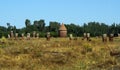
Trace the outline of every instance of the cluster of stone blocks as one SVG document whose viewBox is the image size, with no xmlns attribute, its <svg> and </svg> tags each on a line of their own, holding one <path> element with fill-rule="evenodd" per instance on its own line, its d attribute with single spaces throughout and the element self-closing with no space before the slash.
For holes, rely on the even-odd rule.
<svg viewBox="0 0 120 70">
<path fill-rule="evenodd" d="M 67 37 L 67 29 L 63 23 L 62 24 L 59 29 L 59 37 Z M 107 34 L 103 34 L 102 36 L 102 40 L 103 42 L 107 42 L 109 37 L 109 41 L 112 42 L 113 40 L 114 35 L 112 34 L 111 33 L 108 37 Z M 11 39 L 18 39 L 18 33 L 14 33 L 12 30 L 9 35 L 8 33 L 8 38 Z M 84 40 L 91 41 L 90 37 L 90 33 L 84 33 L 83 36 L 82 40 Z M 29 33 L 27 33 L 26 37 L 24 33 L 22 33 L 21 36 L 22 39 L 25 39 L 30 40 L 31 36 L 31 34 Z M 32 38 L 39 38 L 39 32 L 38 34 L 35 30 L 32 35 Z M 51 37 L 50 32 L 47 32 L 46 35 L 46 39 L 49 41 Z M 75 36 L 74 38 L 72 34 L 70 34 L 69 37 L 70 40 L 77 40 L 77 39 Z"/>
<path fill-rule="evenodd" d="M 112 34 L 111 34 L 108 36 L 107 34 L 103 34 L 102 37 L 102 41 L 105 42 L 110 41 L 108 42 L 113 42 L 114 35 Z M 88 41 L 91 41 L 90 37 L 90 33 L 84 33 L 83 36 L 82 40 L 86 40 L 85 39 Z"/>
<path fill-rule="evenodd" d="M 107 34 L 103 34 L 102 39 L 103 42 L 107 42 L 109 40 L 111 42 L 113 42 L 114 35 L 112 34 L 111 34 L 108 36 Z"/>
<path fill-rule="evenodd" d="M 30 40 L 31 38 L 36 39 L 34 38 L 38 39 L 40 37 L 39 32 L 38 34 L 35 30 L 32 34 L 32 36 L 32 38 L 30 33 L 28 33 L 26 35 L 26 37 L 24 33 L 22 33 L 20 39 L 22 39 L 25 40 L 23 39 Z M 14 33 L 12 30 L 9 35 L 8 33 L 8 39 L 13 39 L 17 40 L 18 38 L 18 33 Z M 47 32 L 46 35 L 46 39 L 49 41 L 51 37 L 50 32 Z"/>
<path fill-rule="evenodd" d="M 12 30 L 9 35 L 8 33 L 8 38 L 11 39 L 18 39 L 18 33 L 14 33 Z M 22 39 L 25 39 L 30 40 L 31 36 L 31 34 L 29 33 L 27 33 L 26 37 L 24 33 L 22 33 L 21 36 Z M 37 32 L 35 31 L 33 32 L 33 36 L 31 37 L 35 38 L 39 38 L 39 33 L 35 33 Z"/>
<path fill-rule="evenodd" d="M 113 40 L 114 36 L 115 35 L 111 34 L 108 36 L 107 34 L 103 34 L 102 36 L 102 40 L 103 42 L 107 42 L 109 40 L 111 43 Z M 8 33 L 8 38 L 11 39 L 18 39 L 18 33 L 14 33 L 12 30 L 9 35 Z M 83 36 L 82 40 L 84 40 L 91 41 L 90 37 L 90 33 L 84 33 Z M 30 40 L 31 36 L 31 34 L 29 33 L 27 33 L 26 37 L 24 33 L 22 33 L 21 36 L 22 39 L 25 39 Z M 32 34 L 32 38 L 39 38 L 39 32 L 38 34 L 35 30 Z M 49 41 L 51 37 L 50 32 L 47 32 L 46 35 L 46 40 L 48 40 Z M 70 34 L 69 37 L 70 40 L 77 40 L 77 38 L 75 36 L 74 38 L 72 34 Z"/>
<path fill-rule="evenodd" d="M 83 36 L 82 40 L 86 40 L 85 39 L 88 41 L 91 41 L 90 37 L 90 33 L 84 33 Z"/>
</svg>

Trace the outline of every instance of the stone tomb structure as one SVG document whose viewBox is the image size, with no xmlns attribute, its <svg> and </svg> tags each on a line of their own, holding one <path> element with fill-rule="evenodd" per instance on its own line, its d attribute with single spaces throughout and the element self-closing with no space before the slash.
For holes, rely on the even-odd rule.
<svg viewBox="0 0 120 70">
<path fill-rule="evenodd" d="M 37 37 L 36 36 L 36 31 L 34 31 L 33 34 L 33 38 Z"/>
<path fill-rule="evenodd" d="M 103 34 L 102 39 L 103 42 L 107 42 L 107 34 Z"/>
<path fill-rule="evenodd" d="M 30 33 L 27 33 L 27 40 L 30 40 Z"/>
<path fill-rule="evenodd" d="M 15 39 L 19 38 L 18 37 L 18 33 L 15 33 Z"/>
<path fill-rule="evenodd" d="M 71 33 L 69 36 L 70 41 L 71 40 L 73 40 L 73 35 Z"/>
<path fill-rule="evenodd" d="M 50 32 L 47 32 L 46 38 L 48 42 L 49 40 L 50 42 L 50 36 L 51 38 Z"/>
<path fill-rule="evenodd" d="M 24 39 L 25 39 L 24 33 L 21 34 L 23 40 Z"/>
<path fill-rule="evenodd" d="M 114 36 L 115 35 L 111 34 L 109 36 L 109 41 L 112 42 L 113 42 L 113 38 Z"/>
<path fill-rule="evenodd" d="M 8 35 L 8 39 L 10 39 L 11 38 L 9 33 Z"/>
<path fill-rule="evenodd" d="M 59 36 L 62 37 L 67 37 L 67 30 L 64 24 L 62 22 L 62 24 L 59 29 Z"/>
<path fill-rule="evenodd" d="M 39 38 L 39 33 L 37 33 L 36 36 L 36 38 Z"/>
<path fill-rule="evenodd" d="M 14 34 L 12 30 L 10 33 L 11 38 L 14 38 Z"/>
<path fill-rule="evenodd" d="M 87 33 L 87 41 L 91 41 L 90 37 L 90 33 Z"/>
<path fill-rule="evenodd" d="M 90 37 L 90 33 L 84 33 L 83 35 L 83 39 L 81 40 L 87 39 L 87 41 L 91 41 Z"/>
</svg>

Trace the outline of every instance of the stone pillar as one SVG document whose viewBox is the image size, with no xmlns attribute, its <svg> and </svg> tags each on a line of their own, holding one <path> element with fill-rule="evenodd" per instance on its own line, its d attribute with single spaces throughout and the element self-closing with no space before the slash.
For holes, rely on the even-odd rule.
<svg viewBox="0 0 120 70">
<path fill-rule="evenodd" d="M 71 33 L 69 36 L 70 41 L 71 40 L 73 40 L 73 35 Z"/>
<path fill-rule="evenodd" d="M 90 41 L 90 33 L 87 33 L 87 41 Z"/>
<path fill-rule="evenodd" d="M 12 30 L 10 34 L 12 39 L 13 37 L 14 39 L 14 34 Z"/>
<path fill-rule="evenodd" d="M 120 37 L 120 34 L 118 32 L 118 37 Z"/>
<path fill-rule="evenodd" d="M 85 37 L 86 39 L 87 35 L 86 33 L 82 34 L 84 35 L 84 39 Z"/>
<path fill-rule="evenodd" d="M 50 37 L 50 32 L 47 32 L 46 40 L 47 39 L 49 42 L 51 35 Z"/>
<path fill-rule="evenodd" d="M 18 37 L 18 33 L 15 33 L 15 39 L 19 38 Z"/>
<path fill-rule="evenodd" d="M 36 37 L 39 38 L 39 33 L 38 34 L 37 32 Z"/>
<path fill-rule="evenodd" d="M 27 40 L 30 40 L 30 33 L 27 33 Z"/>
<path fill-rule="evenodd" d="M 34 31 L 33 33 L 33 37 L 34 39 L 36 35 L 36 31 Z"/>
<path fill-rule="evenodd" d="M 107 42 L 107 34 L 103 34 L 102 39 L 103 42 Z"/>
<path fill-rule="evenodd" d="M 114 35 L 112 34 L 110 34 L 109 39 L 110 42 L 113 42 L 113 39 Z"/>
<path fill-rule="evenodd" d="M 87 38 L 87 34 L 85 33 L 83 33 L 83 36 L 82 40 L 86 39 Z"/>
<path fill-rule="evenodd" d="M 22 38 L 23 40 L 24 38 L 24 33 L 21 34 Z"/>
<path fill-rule="evenodd" d="M 10 34 L 8 34 L 8 39 L 10 39 Z"/>
</svg>

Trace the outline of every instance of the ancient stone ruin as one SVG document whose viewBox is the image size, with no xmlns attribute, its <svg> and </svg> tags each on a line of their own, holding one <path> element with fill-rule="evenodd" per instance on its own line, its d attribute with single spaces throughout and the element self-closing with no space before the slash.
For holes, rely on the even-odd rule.
<svg viewBox="0 0 120 70">
<path fill-rule="evenodd" d="M 30 33 L 27 33 L 27 40 L 30 40 Z"/>
<path fill-rule="evenodd" d="M 50 41 L 50 36 L 51 38 L 50 33 L 51 32 L 47 32 L 47 33 L 46 37 L 47 41 Z"/>
<path fill-rule="evenodd" d="M 33 38 L 37 37 L 36 36 L 36 31 L 34 31 L 33 34 Z"/>
<path fill-rule="evenodd" d="M 8 34 L 8 39 L 10 39 L 10 34 Z"/>
<path fill-rule="evenodd" d="M 24 33 L 21 34 L 23 40 L 24 39 L 25 39 Z"/>
<path fill-rule="evenodd" d="M 87 41 L 91 41 L 90 37 L 90 33 L 87 33 Z"/>
<path fill-rule="evenodd" d="M 37 33 L 36 36 L 36 38 L 39 38 L 39 33 Z"/>
<path fill-rule="evenodd" d="M 118 37 L 120 37 L 120 34 L 118 32 Z"/>
<path fill-rule="evenodd" d="M 10 33 L 11 38 L 14 38 L 14 34 L 12 30 Z"/>
<path fill-rule="evenodd" d="M 83 35 L 83 39 L 82 40 L 88 39 L 87 40 L 87 41 L 91 41 L 90 37 L 90 33 L 84 33 Z"/>
<path fill-rule="evenodd" d="M 15 39 L 19 38 L 18 37 L 18 33 L 15 33 Z"/>
<path fill-rule="evenodd" d="M 107 42 L 107 34 L 103 34 L 102 39 L 103 42 Z"/>
<path fill-rule="evenodd" d="M 114 35 L 112 34 L 110 34 L 109 39 L 110 42 L 114 41 L 113 40 Z"/>
<path fill-rule="evenodd" d="M 70 41 L 71 40 L 73 40 L 73 35 L 71 33 L 69 36 Z"/>
<path fill-rule="evenodd" d="M 86 33 L 82 34 L 84 35 L 84 39 L 85 37 L 86 39 L 87 35 Z"/>
<path fill-rule="evenodd" d="M 59 36 L 62 37 L 67 37 L 67 30 L 64 24 L 62 22 L 62 24 L 59 29 Z"/>
<path fill-rule="evenodd" d="M 85 33 L 83 33 L 83 36 L 82 40 L 86 39 L 87 38 L 87 34 Z"/>
</svg>

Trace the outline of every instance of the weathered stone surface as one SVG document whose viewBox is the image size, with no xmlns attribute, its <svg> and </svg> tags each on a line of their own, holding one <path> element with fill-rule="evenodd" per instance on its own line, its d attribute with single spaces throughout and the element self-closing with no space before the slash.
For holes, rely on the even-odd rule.
<svg viewBox="0 0 120 70">
<path fill-rule="evenodd" d="M 90 33 L 87 33 L 87 41 L 91 41 L 90 37 Z"/>
<path fill-rule="evenodd" d="M 102 39 L 103 42 L 107 42 L 107 34 L 103 34 Z"/>
<path fill-rule="evenodd" d="M 9 33 L 8 36 L 9 40 L 11 38 Z"/>
<path fill-rule="evenodd" d="M 66 37 L 67 35 L 67 30 L 63 23 L 62 24 L 59 29 L 59 36 L 62 37 Z"/>
<path fill-rule="evenodd" d="M 87 34 L 85 33 L 83 33 L 83 36 L 82 40 L 86 39 L 87 38 Z"/>
<path fill-rule="evenodd" d="M 47 39 L 49 41 L 51 36 L 50 33 L 51 32 L 47 32 L 46 40 Z"/>
<path fill-rule="evenodd" d="M 109 39 L 110 42 L 113 42 L 113 39 L 114 35 L 112 34 L 110 34 Z"/>
<path fill-rule="evenodd" d="M 71 33 L 69 36 L 70 41 L 71 40 L 73 40 L 73 35 Z"/>
<path fill-rule="evenodd" d="M 18 33 L 15 33 L 15 39 L 19 38 L 18 37 Z"/>
<path fill-rule="evenodd" d="M 36 31 L 34 31 L 33 34 L 33 38 L 37 37 L 36 36 Z"/>
<path fill-rule="evenodd" d="M 39 38 L 39 33 L 38 34 L 37 32 L 36 37 Z"/>
<path fill-rule="evenodd" d="M 12 39 L 14 36 L 14 34 L 12 30 L 10 34 L 11 36 Z"/>
<path fill-rule="evenodd" d="M 30 40 L 30 33 L 27 33 L 27 40 Z"/>
<path fill-rule="evenodd" d="M 24 33 L 21 34 L 23 40 L 24 39 L 25 39 Z"/>
</svg>

